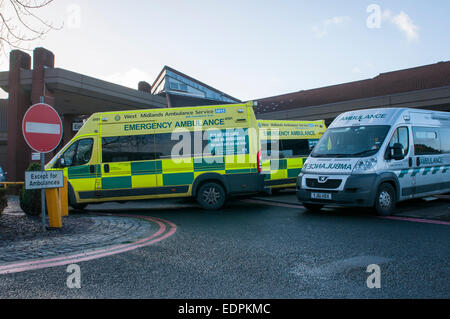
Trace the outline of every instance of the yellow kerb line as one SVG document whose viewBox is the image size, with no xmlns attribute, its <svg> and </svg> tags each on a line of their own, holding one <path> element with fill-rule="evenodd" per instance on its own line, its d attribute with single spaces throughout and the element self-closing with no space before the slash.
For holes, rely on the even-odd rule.
<svg viewBox="0 0 450 319">
<path fill-rule="evenodd" d="M 9 185 L 24 185 L 24 182 L 0 182 L 0 187 L 6 188 Z"/>
</svg>

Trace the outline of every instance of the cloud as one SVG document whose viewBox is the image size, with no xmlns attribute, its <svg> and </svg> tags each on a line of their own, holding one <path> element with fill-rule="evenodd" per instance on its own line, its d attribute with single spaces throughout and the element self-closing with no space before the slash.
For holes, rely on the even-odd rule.
<svg viewBox="0 0 450 319">
<path fill-rule="evenodd" d="M 331 26 L 343 24 L 351 20 L 350 17 L 346 16 L 336 16 L 322 21 L 322 23 L 318 26 L 314 26 L 313 29 L 314 34 L 319 38 L 322 38 L 328 35 L 328 30 Z"/>
<path fill-rule="evenodd" d="M 419 28 L 409 16 L 409 15 L 402 11 L 398 15 L 393 15 L 390 10 L 385 10 L 382 15 L 382 18 L 396 25 L 398 29 L 402 31 L 406 36 L 409 41 L 414 41 L 419 39 Z"/>
<path fill-rule="evenodd" d="M 103 80 L 135 89 L 137 89 L 139 81 L 146 81 L 152 84 L 151 78 L 149 74 L 137 68 L 132 68 L 125 72 L 119 72 L 109 75 L 101 77 Z"/>
<path fill-rule="evenodd" d="M 413 21 L 405 12 L 401 11 L 398 15 L 394 16 L 393 21 L 397 26 L 397 27 L 405 33 L 409 41 L 410 40 L 417 40 L 419 37 L 419 32 L 418 34 L 419 26 L 415 25 Z"/>
</svg>

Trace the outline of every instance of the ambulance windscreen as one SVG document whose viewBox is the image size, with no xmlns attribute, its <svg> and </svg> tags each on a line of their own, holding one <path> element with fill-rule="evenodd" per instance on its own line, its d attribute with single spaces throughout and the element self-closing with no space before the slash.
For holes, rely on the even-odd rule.
<svg viewBox="0 0 450 319">
<path fill-rule="evenodd" d="M 313 157 L 364 157 L 371 156 L 377 153 L 384 141 L 389 130 L 390 126 L 380 125 L 375 125 L 371 126 L 358 126 L 334 128 L 328 129 L 315 147 L 311 155 Z"/>
</svg>

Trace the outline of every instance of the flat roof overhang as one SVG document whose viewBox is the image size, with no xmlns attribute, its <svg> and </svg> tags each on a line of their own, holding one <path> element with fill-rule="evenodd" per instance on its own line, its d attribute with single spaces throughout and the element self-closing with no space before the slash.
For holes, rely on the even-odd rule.
<svg viewBox="0 0 450 319">
<path fill-rule="evenodd" d="M 157 108 L 167 108 L 167 102 L 165 98 L 145 92 L 136 90 L 60 68 L 45 68 L 45 84 L 48 90 L 52 92 L 54 100 L 54 108 L 61 114 L 87 115 L 97 112 Z M 21 69 L 21 86 L 26 91 L 31 92 L 32 82 L 32 70 Z M 8 93 L 9 88 L 9 71 L 0 73 L 0 87 Z"/>
<path fill-rule="evenodd" d="M 260 113 L 256 112 L 256 119 L 287 120 L 317 120 L 324 119 L 329 121 L 333 119 L 344 112 L 365 109 L 391 107 L 404 107 L 435 110 L 438 111 L 450 111 L 450 86 L 434 88 L 375 97 L 345 101 L 320 105 L 303 106 L 291 109 Z"/>
</svg>

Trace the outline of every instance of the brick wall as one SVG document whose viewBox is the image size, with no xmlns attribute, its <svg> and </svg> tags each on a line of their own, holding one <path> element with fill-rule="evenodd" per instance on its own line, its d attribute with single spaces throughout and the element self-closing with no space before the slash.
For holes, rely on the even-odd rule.
<svg viewBox="0 0 450 319">
<path fill-rule="evenodd" d="M 0 99 L 0 165 L 4 170 L 6 169 L 7 161 L 7 116 L 8 100 L 6 99 Z"/>
</svg>

